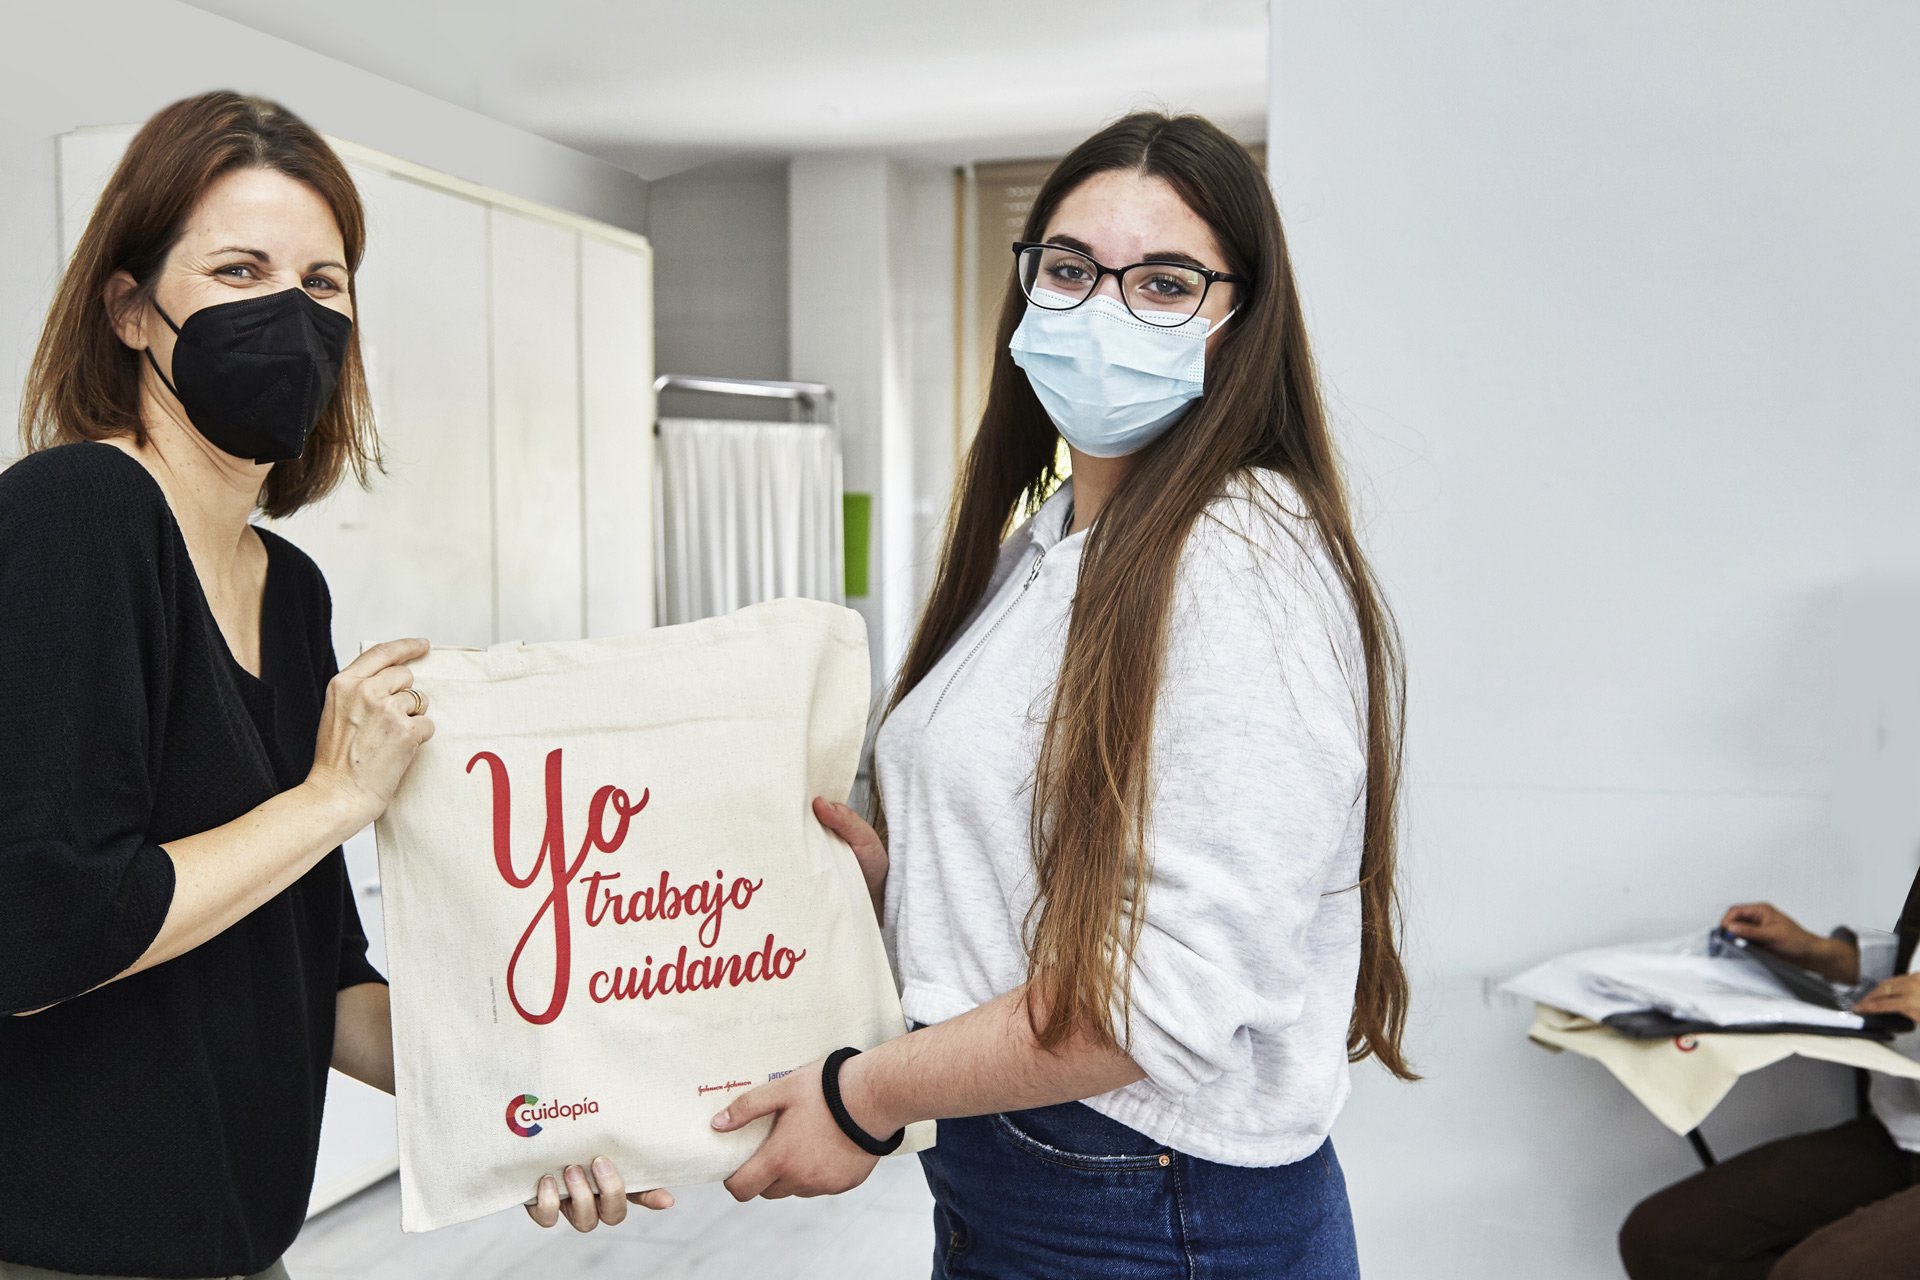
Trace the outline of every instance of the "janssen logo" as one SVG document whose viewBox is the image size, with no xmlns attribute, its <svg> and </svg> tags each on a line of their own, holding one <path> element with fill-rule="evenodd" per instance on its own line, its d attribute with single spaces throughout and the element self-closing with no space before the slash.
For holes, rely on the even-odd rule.
<svg viewBox="0 0 1920 1280">
<path fill-rule="evenodd" d="M 542 1132 L 541 1120 L 575 1119 L 581 1116 L 597 1114 L 599 1109 L 597 1101 L 584 1099 L 576 1103 L 543 1102 L 533 1094 L 522 1094 L 510 1100 L 506 1108 L 505 1117 L 507 1126 L 515 1135 L 530 1138 Z"/>
</svg>

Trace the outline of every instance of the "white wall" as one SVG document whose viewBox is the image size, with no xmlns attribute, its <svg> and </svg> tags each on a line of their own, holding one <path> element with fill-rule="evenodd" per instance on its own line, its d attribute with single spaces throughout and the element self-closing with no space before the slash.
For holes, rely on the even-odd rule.
<svg viewBox="0 0 1920 1280">
<path fill-rule="evenodd" d="M 876 680 L 891 672 L 931 579 L 954 466 L 954 182 L 952 170 L 869 154 L 822 153 L 772 165 L 741 162 L 691 170 L 650 184 L 648 233 L 657 261 L 656 360 L 661 372 L 825 381 L 837 392 L 848 490 L 876 494 L 869 597 L 850 602 L 870 619 Z M 782 418 L 790 411 L 783 403 L 673 392 L 662 402 L 663 413 Z"/>
<path fill-rule="evenodd" d="M 789 297 L 787 165 L 783 162 L 707 166 L 655 181 L 650 188 L 647 232 L 656 252 L 656 365 L 662 373 L 783 380 L 789 377 Z M 711 408 L 718 416 L 742 416 L 746 403 Z"/>
<path fill-rule="evenodd" d="M 914 441 L 909 573 L 913 620 L 931 590 L 957 464 L 956 336 L 958 280 L 954 263 L 957 240 L 956 173 L 950 169 L 911 167 L 902 174 L 905 198 L 896 208 L 896 254 L 893 275 L 903 329 L 911 431 Z"/>
<path fill-rule="evenodd" d="M 889 679 L 903 656 L 923 590 L 929 528 L 941 520 L 952 468 L 951 318 L 954 282 L 950 175 L 943 170 L 912 167 L 877 155 L 826 154 L 796 157 L 789 166 L 790 372 L 795 379 L 829 383 L 838 397 L 847 491 L 874 495 L 868 596 L 848 601 L 868 619 L 876 682 Z"/>
<path fill-rule="evenodd" d="M 1920 9 L 1874 0 L 1767 6 L 1728 0 L 1560 6 L 1505 0 L 1446 6 L 1383 0 L 1360 5 L 1274 4 L 1271 166 L 1372 551 L 1403 624 L 1411 676 L 1406 884 L 1416 1011 L 1409 1047 L 1430 1081 L 1408 1088 L 1365 1069 L 1338 1129 L 1370 1275 L 1614 1277 L 1612 1234 L 1635 1199 L 1694 1167 L 1690 1153 L 1590 1063 L 1555 1058 L 1523 1041 L 1529 1010 L 1492 992 L 1494 982 L 1558 950 L 1706 928 L 1731 899 L 1770 896 L 1822 930 L 1843 919 L 1889 923 L 1912 872 L 1920 836 L 1920 362 L 1912 358 L 1920 311 Z M 1744 1081 L 1704 1130 L 1725 1151 L 1845 1113 L 1849 1080 L 1839 1070 L 1789 1064 Z"/>
<path fill-rule="evenodd" d="M 17 407 L 22 380 L 64 260 L 58 251 L 54 138 L 79 126 L 140 122 L 170 101 L 218 87 L 274 97 L 321 130 L 486 186 L 639 232 L 646 224 L 647 184 L 639 178 L 578 152 L 173 0 L 65 0 L 59 5 L 8 4 L 0 14 L 0 225 L 0 404 Z M 0 432 L 0 458 L 17 453 L 14 431 Z"/>
</svg>

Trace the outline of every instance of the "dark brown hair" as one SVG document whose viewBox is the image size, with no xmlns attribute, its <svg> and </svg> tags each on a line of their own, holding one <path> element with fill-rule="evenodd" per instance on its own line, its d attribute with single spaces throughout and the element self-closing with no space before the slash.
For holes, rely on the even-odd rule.
<svg viewBox="0 0 1920 1280">
<path fill-rule="evenodd" d="M 143 444 L 147 434 L 140 416 L 140 355 L 118 340 L 105 298 L 107 282 L 118 271 L 127 270 L 146 299 L 195 206 L 216 179 L 239 168 L 268 168 L 307 184 L 329 205 L 341 233 L 353 299 L 353 277 L 364 254 L 365 220 L 359 195 L 341 160 L 312 128 L 274 102 L 218 90 L 174 103 L 154 115 L 135 136 L 103 192 L 60 283 L 27 378 L 22 403 L 21 438 L 26 451 L 129 434 Z M 381 460 L 355 326 L 335 392 L 297 459 L 276 463 L 263 485 L 259 504 L 268 516 L 282 517 L 330 493 L 349 467 L 363 486 Z"/>
<path fill-rule="evenodd" d="M 1360 877 L 1362 935 L 1357 987 L 1346 1047 L 1352 1061 L 1375 1055 L 1396 1076 L 1414 1078 L 1400 1047 L 1410 993 L 1396 943 L 1395 855 L 1404 683 L 1395 628 L 1357 540 L 1319 392 L 1275 202 L 1256 162 L 1241 144 L 1200 116 L 1128 115 L 1083 142 L 1055 168 L 1037 195 L 1022 238 L 1039 241 L 1064 197 L 1097 173 L 1126 170 L 1164 179 L 1211 229 L 1226 255 L 1225 269 L 1246 278 L 1236 318 L 1208 359 L 1207 391 L 1174 429 L 1139 453 L 1087 537 L 1062 666 L 1036 772 L 1031 826 L 1038 894 L 1026 930 L 1029 974 L 1045 995 L 1027 1006 L 1040 1043 L 1053 1048 L 1081 1035 L 1114 1046 L 1125 1038 L 1131 959 L 1142 925 L 1152 858 L 1147 843 L 1148 751 L 1176 565 L 1193 524 L 1243 468 L 1271 468 L 1295 486 L 1353 603 L 1367 663 L 1366 806 Z M 928 675 L 985 595 L 1002 541 L 1017 513 L 1034 510 L 1057 483 L 1058 434 L 1007 349 L 1026 302 L 1009 274 L 981 426 L 963 463 L 935 584 L 907 654 L 891 706 Z"/>
</svg>

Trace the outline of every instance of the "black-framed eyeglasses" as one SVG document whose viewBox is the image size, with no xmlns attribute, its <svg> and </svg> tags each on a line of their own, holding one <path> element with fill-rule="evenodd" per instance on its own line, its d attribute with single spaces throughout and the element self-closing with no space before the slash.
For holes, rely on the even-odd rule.
<svg viewBox="0 0 1920 1280">
<path fill-rule="evenodd" d="M 1217 283 L 1245 285 L 1245 278 L 1185 262 L 1149 261 L 1118 268 L 1106 266 L 1078 250 L 1052 243 L 1015 242 L 1016 272 L 1024 296 L 1036 307 L 1061 311 L 1075 309 L 1094 295 L 1102 278 L 1109 275 L 1118 279 L 1121 302 L 1136 319 L 1161 327 L 1176 327 L 1190 321 L 1199 311 L 1211 287 Z"/>
</svg>

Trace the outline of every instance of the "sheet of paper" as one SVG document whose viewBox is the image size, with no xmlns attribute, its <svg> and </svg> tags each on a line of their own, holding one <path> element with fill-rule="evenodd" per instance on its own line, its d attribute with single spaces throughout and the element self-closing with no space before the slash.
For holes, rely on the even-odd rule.
<svg viewBox="0 0 1920 1280">
<path fill-rule="evenodd" d="M 1796 998 L 1764 969 L 1735 957 L 1708 957 L 1704 931 L 1676 938 L 1586 950 L 1551 959 L 1507 980 L 1502 989 L 1598 1022 L 1615 1013 L 1658 1008 L 1682 1017 L 1727 1025 L 1790 1023 L 1852 1029 L 1864 1025 L 1858 1014 L 1821 1007 Z"/>
</svg>

